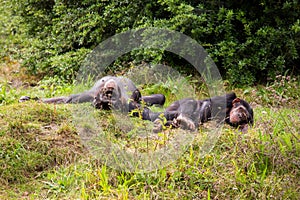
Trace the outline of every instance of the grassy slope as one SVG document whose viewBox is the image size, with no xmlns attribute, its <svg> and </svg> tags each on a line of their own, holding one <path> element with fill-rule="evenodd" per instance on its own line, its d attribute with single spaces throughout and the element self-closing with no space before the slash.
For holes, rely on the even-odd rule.
<svg viewBox="0 0 300 200">
<path fill-rule="evenodd" d="M 229 127 L 225 126 L 219 139 L 213 150 L 202 158 L 199 154 L 200 140 L 196 140 L 180 158 L 169 166 L 150 173 L 128 173 L 117 171 L 107 167 L 90 156 L 78 137 L 78 130 L 74 127 L 70 113 L 72 107 L 68 105 L 46 105 L 35 102 L 17 103 L 17 98 L 28 91 L 35 95 L 36 89 L 17 89 L 10 84 L 11 80 L 24 81 L 24 77 L 12 75 L 8 70 L 15 67 L 15 62 L 6 62 L 8 73 L 2 76 L 1 87 L 5 86 L 5 92 L 2 91 L 3 100 L 0 109 L 0 199 L 21 198 L 46 199 L 73 199 L 77 198 L 86 199 L 101 198 L 112 199 L 193 199 L 265 199 L 269 198 L 288 199 L 297 199 L 300 194 L 299 182 L 300 174 L 299 170 L 300 144 L 299 138 L 300 122 L 299 106 L 292 109 L 282 107 L 278 108 L 271 108 L 267 106 L 255 106 L 255 125 L 246 133 L 241 133 Z M 106 117 L 100 123 L 109 129 L 112 121 L 106 113 L 100 113 L 100 117 Z M 256 97 L 244 95 L 244 98 L 251 100 Z M 121 138 L 126 140 L 126 136 L 121 134 Z"/>
</svg>

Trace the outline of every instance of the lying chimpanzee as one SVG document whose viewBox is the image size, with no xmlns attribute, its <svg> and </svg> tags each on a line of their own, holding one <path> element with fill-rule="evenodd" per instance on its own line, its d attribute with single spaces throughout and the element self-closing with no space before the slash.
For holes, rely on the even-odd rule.
<svg viewBox="0 0 300 200">
<path fill-rule="evenodd" d="M 58 97 L 43 99 L 39 100 L 44 103 L 54 103 L 58 104 L 63 103 L 77 103 L 92 102 L 93 106 L 99 109 L 110 109 L 113 107 L 116 109 L 130 109 L 128 104 L 131 98 L 136 98 L 132 101 L 136 101 L 140 102 L 142 100 L 148 105 L 152 105 L 156 104 L 159 105 L 163 105 L 165 101 L 165 96 L 161 94 L 156 94 L 148 96 L 141 96 L 138 90 L 134 84 L 130 79 L 124 77 L 106 76 L 96 82 L 93 87 L 89 90 L 78 94 L 74 94 L 67 97 Z M 30 99 L 27 95 L 20 98 L 19 103 Z M 140 96 L 135 95 L 136 92 L 138 92 Z"/>
<path fill-rule="evenodd" d="M 195 100 L 191 98 L 187 98 L 183 99 L 173 102 L 170 106 L 166 108 L 164 112 L 153 112 L 147 107 L 141 105 L 141 95 L 137 89 L 132 96 L 132 100 L 129 104 L 130 110 L 134 116 L 138 116 L 145 120 L 149 120 L 154 122 L 156 126 L 154 130 L 156 133 L 162 130 L 163 125 L 166 126 L 179 127 L 185 129 L 191 130 L 195 130 L 201 124 L 210 120 L 224 121 L 228 124 L 234 127 L 239 127 L 242 131 L 246 131 L 247 127 L 247 124 L 253 125 L 253 111 L 250 105 L 245 101 L 237 97 L 235 93 L 229 93 L 223 96 L 216 96 L 208 99 L 202 100 Z M 134 109 L 137 109 L 136 113 Z"/>
<path fill-rule="evenodd" d="M 224 121 L 228 124 L 234 127 L 239 127 L 242 131 L 246 131 L 247 127 L 247 124 L 253 125 L 253 110 L 249 104 L 245 101 L 239 98 L 237 98 L 236 94 L 232 92 L 223 96 L 216 96 L 208 99 L 202 100 L 195 100 L 191 98 L 187 98 L 176 101 L 166 108 L 165 112 L 163 114 L 167 121 L 166 126 L 171 125 L 175 127 L 179 127 L 190 130 L 194 130 L 201 124 L 210 120 L 214 119 L 218 121 Z M 162 120 L 154 119 L 156 126 L 157 124 L 156 131 L 160 131 L 162 128 Z M 152 121 L 158 114 L 156 113 L 152 113 L 148 109 L 149 117 Z M 159 113 L 160 115 L 163 113 Z"/>
</svg>

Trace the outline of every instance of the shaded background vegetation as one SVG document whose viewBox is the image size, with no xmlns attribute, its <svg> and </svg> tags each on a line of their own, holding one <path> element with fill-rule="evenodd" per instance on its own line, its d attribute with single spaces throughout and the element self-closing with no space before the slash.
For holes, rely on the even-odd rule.
<svg viewBox="0 0 300 200">
<path fill-rule="evenodd" d="M 82 61 L 90 51 L 105 39 L 115 34 L 131 29 L 146 27 L 159 27 L 179 31 L 198 41 L 209 53 L 216 63 L 223 77 L 232 84 L 239 85 L 250 85 L 275 80 L 276 75 L 283 74 L 296 75 L 299 71 L 300 61 L 299 57 L 300 45 L 300 3 L 294 0 L 280 1 L 267 1 L 263 0 L 247 1 L 207 1 L 199 0 L 195 1 L 185 0 L 134 0 L 130 1 L 118 0 L 107 1 L 103 0 L 42 0 L 14 0 L 4 2 L 1 9 L 5 11 L 8 7 L 13 8 L 10 19 L 3 24 L 2 37 L 12 37 L 22 50 L 14 53 L 6 44 L 5 48 L 24 60 L 23 65 L 31 72 L 43 78 L 54 76 L 65 81 L 69 81 L 73 79 Z M 131 53 L 123 57 L 111 66 L 111 72 L 126 67 L 126 63 L 143 61 L 161 63 L 163 62 L 189 73 L 193 71 L 186 61 L 171 53 L 160 51 L 151 51 L 143 49 Z"/>
</svg>

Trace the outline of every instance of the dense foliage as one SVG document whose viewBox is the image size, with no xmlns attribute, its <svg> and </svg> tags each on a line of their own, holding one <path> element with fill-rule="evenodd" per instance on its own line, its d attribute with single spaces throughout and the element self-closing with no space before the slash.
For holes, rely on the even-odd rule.
<svg viewBox="0 0 300 200">
<path fill-rule="evenodd" d="M 133 28 L 150 27 L 159 27 L 179 31 L 198 41 L 210 54 L 215 61 L 223 76 L 233 84 L 247 85 L 274 79 L 276 75 L 285 73 L 294 74 L 300 71 L 296 67 L 300 65 L 300 3 L 294 0 L 280 1 L 257 0 L 253 1 L 222 1 L 158 0 L 154 1 L 144 0 L 134 0 L 130 1 L 120 0 L 109 1 L 105 0 L 84 0 L 80 1 L 70 0 L 16 0 L 5 2 L 15 8 L 14 15 L 20 17 L 11 34 L 26 33 L 26 49 L 22 53 L 24 60 L 24 65 L 33 72 L 45 76 L 51 76 L 55 75 L 61 79 L 71 80 L 88 52 L 105 39 L 116 34 Z M 171 53 L 159 51 L 156 52 L 141 50 L 122 57 L 124 62 L 115 63 L 114 69 L 131 61 L 147 61 L 164 62 L 174 67 L 179 67 L 189 72 L 186 61 Z"/>
</svg>

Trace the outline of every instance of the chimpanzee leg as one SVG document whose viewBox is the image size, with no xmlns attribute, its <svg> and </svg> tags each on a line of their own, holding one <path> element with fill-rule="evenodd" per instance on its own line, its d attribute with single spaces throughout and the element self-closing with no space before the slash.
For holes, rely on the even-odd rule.
<svg viewBox="0 0 300 200">
<path fill-rule="evenodd" d="M 163 106 L 165 102 L 165 96 L 162 94 L 154 94 L 152 95 L 146 96 L 142 96 L 142 100 L 146 103 L 146 105 L 150 106 L 154 105 L 158 105 Z"/>
</svg>

